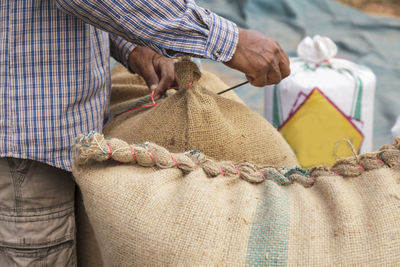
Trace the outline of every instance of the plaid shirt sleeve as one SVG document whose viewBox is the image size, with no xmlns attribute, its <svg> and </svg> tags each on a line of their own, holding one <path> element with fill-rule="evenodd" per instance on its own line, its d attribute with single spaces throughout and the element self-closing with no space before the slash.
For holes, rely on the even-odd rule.
<svg viewBox="0 0 400 267">
<path fill-rule="evenodd" d="M 128 65 L 128 60 L 130 53 L 138 46 L 135 44 L 127 41 L 121 37 L 117 35 L 113 34 L 109 34 L 110 42 L 110 53 L 112 57 L 122 64 L 127 68 L 130 69 Z"/>
<path fill-rule="evenodd" d="M 77 17 L 89 24 L 106 31 L 118 35 L 131 42 L 149 47 L 161 54 L 172 57 L 183 55 L 190 55 L 225 62 L 231 59 L 235 51 L 238 39 L 238 28 L 234 23 L 196 5 L 194 0 L 105 0 L 101 1 L 93 0 L 56 0 L 57 7 L 64 12 Z"/>
</svg>

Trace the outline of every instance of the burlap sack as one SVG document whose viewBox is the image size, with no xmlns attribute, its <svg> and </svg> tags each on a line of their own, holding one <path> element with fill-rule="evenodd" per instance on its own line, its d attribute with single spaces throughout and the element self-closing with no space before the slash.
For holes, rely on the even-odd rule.
<svg viewBox="0 0 400 267">
<path fill-rule="evenodd" d="M 149 90 L 145 82 L 141 76 L 131 73 L 123 66 L 119 64 L 114 67 L 111 73 L 112 87 L 110 105 L 112 114 L 126 107 L 138 102 L 138 99 L 145 97 L 147 103 L 150 99 L 149 96 Z M 103 264 L 101 259 L 99 246 L 94 236 L 92 227 L 88 219 L 83 205 L 81 199 L 78 194 L 76 201 L 77 217 L 76 215 L 78 234 L 77 232 L 78 242 L 78 260 L 79 266 L 92 266 L 101 267 Z M 217 93 L 229 87 L 218 78 L 218 77 L 208 72 L 204 71 L 201 76 L 201 78 L 198 82 L 201 86 L 207 88 L 209 91 Z M 244 104 L 242 100 L 232 91 L 223 94 L 223 97 L 236 101 L 236 102 Z"/>
<path fill-rule="evenodd" d="M 87 266 L 90 267 L 103 267 L 102 257 L 100 252 L 100 248 L 99 244 L 96 239 L 93 228 L 90 222 L 86 211 L 84 207 L 83 202 L 82 196 L 79 188 L 76 193 L 75 202 L 75 214 L 77 229 L 76 238 L 77 236 L 77 252 L 78 266 L 83 267 Z"/>
<path fill-rule="evenodd" d="M 184 152 L 190 149 L 202 150 L 208 155 L 218 160 L 248 161 L 275 166 L 297 166 L 297 161 L 295 155 L 281 135 L 263 118 L 238 101 L 237 95 L 234 100 L 214 94 L 221 91 L 227 87 L 213 75 L 206 74 L 202 77 L 197 65 L 189 60 L 184 59 L 174 64 L 180 89 L 177 93 L 159 101 L 156 106 L 149 108 L 133 109 L 151 102 L 151 96 L 139 97 L 137 93 L 125 93 L 129 89 L 119 84 L 134 84 L 140 82 L 137 91 L 144 93 L 147 89 L 143 81 L 132 76 L 123 79 L 123 73 L 113 79 L 113 86 L 111 112 L 111 122 L 104 128 L 104 134 L 109 137 L 119 138 L 130 143 L 135 143 L 149 141 L 159 144 L 174 152 Z M 233 92 L 229 92 L 231 96 L 235 96 Z M 122 96 L 127 94 L 128 100 Z"/>
<path fill-rule="evenodd" d="M 248 163 L 215 162 L 196 150 L 183 154 L 176 154 L 151 143 L 131 145 L 117 139 L 106 140 L 100 134 L 92 134 L 81 138 L 74 174 L 82 192 L 86 209 L 99 243 L 105 266 L 243 266 L 247 265 L 306 266 L 398 266 L 400 257 L 400 139 L 391 147 L 375 153 L 338 161 L 332 168 L 316 168 L 309 171 L 297 168 L 269 168 Z"/>
</svg>

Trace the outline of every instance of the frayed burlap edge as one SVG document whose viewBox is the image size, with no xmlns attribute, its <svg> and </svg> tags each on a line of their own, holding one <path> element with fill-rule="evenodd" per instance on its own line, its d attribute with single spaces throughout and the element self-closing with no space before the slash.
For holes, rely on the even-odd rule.
<svg viewBox="0 0 400 267">
<path fill-rule="evenodd" d="M 385 147 L 377 152 L 359 155 L 355 155 L 351 158 L 340 159 L 331 167 L 322 166 L 313 168 L 308 170 L 300 168 L 289 168 L 283 167 L 277 168 L 244 162 L 235 163 L 227 161 L 221 162 L 217 162 L 203 154 L 202 151 L 192 150 L 185 153 L 171 153 L 166 149 L 153 143 L 148 142 L 131 145 L 119 139 L 113 138 L 109 139 L 105 139 L 103 135 L 96 132 L 92 132 L 87 135 L 78 137 L 76 144 L 74 146 L 77 150 L 76 156 L 74 162 L 74 173 L 79 173 L 79 169 L 84 165 L 95 161 L 100 162 L 111 160 L 121 163 L 128 164 L 136 164 L 143 167 L 152 167 L 156 166 L 162 169 L 173 168 L 177 168 L 186 173 L 202 168 L 205 173 L 208 177 L 215 177 L 221 175 L 229 177 L 238 176 L 243 180 L 252 183 L 261 183 L 265 180 L 272 180 L 281 185 L 289 185 L 295 182 L 307 187 L 312 186 L 319 176 L 339 176 L 344 178 L 349 177 L 356 177 L 367 171 L 382 168 L 390 168 L 399 164 L 400 158 L 400 138 L 396 139 L 392 147 Z"/>
</svg>

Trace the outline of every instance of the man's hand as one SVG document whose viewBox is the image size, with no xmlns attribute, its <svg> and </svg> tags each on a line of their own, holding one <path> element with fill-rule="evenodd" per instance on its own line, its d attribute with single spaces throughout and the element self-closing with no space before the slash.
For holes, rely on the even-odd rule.
<svg viewBox="0 0 400 267">
<path fill-rule="evenodd" d="M 143 77 L 150 90 L 156 90 L 155 98 L 158 98 L 165 93 L 165 91 L 176 84 L 176 78 L 174 68 L 174 60 L 167 58 L 163 56 L 159 55 L 150 49 L 146 47 L 138 46 L 133 50 L 129 56 L 128 63 L 131 70 Z"/>
<path fill-rule="evenodd" d="M 247 79 L 252 85 L 260 87 L 267 85 L 280 83 L 279 82 L 290 74 L 290 63 L 287 55 L 280 46 L 277 41 L 258 32 L 250 30 L 239 29 L 239 39 L 235 53 L 230 61 L 223 63 L 227 66 L 238 70 L 245 73 Z"/>
</svg>

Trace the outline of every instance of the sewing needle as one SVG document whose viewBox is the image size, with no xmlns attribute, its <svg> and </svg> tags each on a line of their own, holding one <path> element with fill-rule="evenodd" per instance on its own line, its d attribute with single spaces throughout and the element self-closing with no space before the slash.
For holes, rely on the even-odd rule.
<svg viewBox="0 0 400 267">
<path fill-rule="evenodd" d="M 227 89 L 222 91 L 218 93 L 217 94 L 219 95 L 227 92 L 231 90 L 235 89 L 248 83 L 249 83 L 249 81 L 245 81 L 245 82 L 239 84 Z"/>
</svg>

